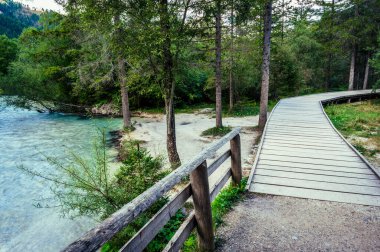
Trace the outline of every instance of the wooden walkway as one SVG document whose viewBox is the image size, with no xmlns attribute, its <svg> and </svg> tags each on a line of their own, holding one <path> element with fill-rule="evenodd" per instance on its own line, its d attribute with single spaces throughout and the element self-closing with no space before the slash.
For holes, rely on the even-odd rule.
<svg viewBox="0 0 380 252">
<path fill-rule="evenodd" d="M 279 102 L 273 110 L 267 122 L 248 183 L 248 189 L 252 192 L 333 201 L 367 205 L 380 206 L 380 175 L 340 134 L 331 123 L 324 112 L 321 102 L 344 97 L 352 97 L 370 93 L 366 91 L 335 92 L 284 99 Z"/>
</svg>

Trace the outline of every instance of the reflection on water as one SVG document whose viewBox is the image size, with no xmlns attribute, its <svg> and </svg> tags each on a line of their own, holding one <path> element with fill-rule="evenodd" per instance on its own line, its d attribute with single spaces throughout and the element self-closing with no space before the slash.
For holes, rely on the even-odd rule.
<svg viewBox="0 0 380 252">
<path fill-rule="evenodd" d="M 48 184 L 24 174 L 16 167 L 21 165 L 41 171 L 47 171 L 55 168 L 45 161 L 45 156 L 57 157 L 64 161 L 69 150 L 87 157 L 92 149 L 93 140 L 96 136 L 99 127 L 106 127 L 109 131 L 121 128 L 122 122 L 118 119 L 84 119 L 80 117 L 57 114 L 42 114 L 37 112 L 4 107 L 0 96 L 0 251 L 56 251 L 61 249 L 84 232 L 94 225 L 94 221 L 86 218 L 72 220 L 60 217 L 58 207 L 44 208 L 38 208 L 34 206 L 42 198 L 52 198 Z"/>
</svg>

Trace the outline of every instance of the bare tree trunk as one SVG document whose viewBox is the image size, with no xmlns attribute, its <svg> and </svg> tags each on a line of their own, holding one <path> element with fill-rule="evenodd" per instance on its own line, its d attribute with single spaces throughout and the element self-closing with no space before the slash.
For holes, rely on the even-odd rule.
<svg viewBox="0 0 380 252">
<path fill-rule="evenodd" d="M 284 22 L 285 17 L 284 19 L 285 13 L 285 4 L 284 0 L 282 0 L 282 8 L 281 23 L 281 44 L 283 44 L 284 36 L 284 23 L 285 21 Z"/>
<path fill-rule="evenodd" d="M 331 73 L 333 58 L 333 54 L 331 51 L 331 47 L 329 50 L 328 56 L 328 60 L 326 74 L 325 90 L 327 91 L 331 85 Z M 334 35 L 332 32 L 334 28 L 335 24 L 335 0 L 332 0 L 331 3 L 330 23 L 330 28 L 329 37 L 330 41 L 333 41 L 334 39 Z"/>
<path fill-rule="evenodd" d="M 221 18 L 221 0 L 216 0 L 215 26 L 216 30 L 215 37 L 216 55 L 215 53 L 216 58 L 215 69 L 215 78 L 216 98 L 216 127 L 222 127 L 222 99 L 221 78 L 222 78 L 221 73 Z"/>
<path fill-rule="evenodd" d="M 370 57 L 369 52 L 366 59 L 366 62 L 365 73 L 364 77 L 363 86 L 363 90 L 367 89 L 368 82 L 369 68 L 369 59 Z"/>
<path fill-rule="evenodd" d="M 126 73 L 125 62 L 120 52 L 117 52 L 119 56 L 118 56 L 117 60 L 118 68 L 118 72 L 117 74 L 120 86 L 120 92 L 122 100 L 122 106 L 123 126 L 126 127 L 130 127 L 131 125 L 130 114 L 129 102 L 128 91 L 126 84 Z M 123 33 L 120 26 L 121 23 L 120 18 L 120 14 L 119 16 L 118 14 L 114 16 L 115 25 L 117 26 L 115 36 L 116 34 L 117 41 L 121 40 L 123 36 Z"/>
<path fill-rule="evenodd" d="M 355 67 L 356 51 L 356 47 L 354 44 L 353 47 L 351 57 L 350 69 L 349 80 L 349 85 L 348 90 L 353 90 L 354 88 L 354 83 Z"/>
<path fill-rule="evenodd" d="M 166 117 L 167 135 L 167 147 L 168 157 L 172 168 L 178 168 L 181 164 L 177 149 L 176 142 L 175 117 L 173 101 L 174 101 L 174 94 L 175 84 L 173 74 L 173 56 L 171 51 L 170 24 L 170 19 L 168 9 L 168 0 L 160 0 L 160 23 L 162 35 L 164 36 L 164 40 L 162 44 L 163 60 L 163 69 L 164 73 L 163 80 L 163 84 L 165 100 Z"/>
<path fill-rule="evenodd" d="M 234 104 L 234 95 L 233 76 L 233 65 L 234 57 L 233 59 L 234 47 L 234 1 L 232 1 L 231 12 L 231 29 L 230 33 L 231 37 L 230 59 L 230 65 L 229 84 L 229 111 L 231 112 L 233 108 Z"/>
<path fill-rule="evenodd" d="M 355 75 L 355 63 L 357 50 L 355 41 L 354 43 L 353 41 L 352 50 L 350 68 L 349 81 L 349 85 L 348 90 L 352 90 L 354 89 Z M 356 18 L 359 14 L 358 10 L 358 6 L 359 5 L 355 4 L 355 16 Z M 352 28 L 351 32 L 354 33 L 354 28 Z"/>
<path fill-rule="evenodd" d="M 270 42 L 271 36 L 272 14 L 272 0 L 267 0 L 265 7 L 264 33 L 263 57 L 262 74 L 261 94 L 260 103 L 259 127 L 262 131 L 264 129 L 267 119 L 267 114 L 269 85 L 270 67 Z"/>
<path fill-rule="evenodd" d="M 124 59 L 120 56 L 118 59 L 118 78 L 120 83 L 120 87 L 122 102 L 123 127 L 130 127 L 131 125 L 130 115 L 129 102 L 128 90 L 126 86 L 126 72 Z"/>
</svg>

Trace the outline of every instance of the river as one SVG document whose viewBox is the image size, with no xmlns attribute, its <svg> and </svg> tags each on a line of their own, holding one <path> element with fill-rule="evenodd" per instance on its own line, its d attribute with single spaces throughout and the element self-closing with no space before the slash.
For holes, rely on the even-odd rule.
<svg viewBox="0 0 380 252">
<path fill-rule="evenodd" d="M 77 116 L 58 114 L 47 114 L 4 106 L 0 96 L 0 251 L 58 251 L 96 224 L 95 221 L 88 218 L 73 219 L 62 217 L 58 207 L 40 208 L 34 206 L 43 199 L 51 199 L 53 196 L 49 188 L 49 184 L 39 179 L 33 178 L 18 169 L 20 165 L 40 171 L 49 172 L 56 168 L 47 162 L 45 156 L 58 158 L 64 161 L 68 154 L 69 150 L 88 158 L 99 128 L 106 127 L 107 132 L 121 128 L 122 123 L 121 119 L 109 119 L 105 118 L 89 119 Z M 115 150 L 110 153 L 115 155 Z"/>
</svg>

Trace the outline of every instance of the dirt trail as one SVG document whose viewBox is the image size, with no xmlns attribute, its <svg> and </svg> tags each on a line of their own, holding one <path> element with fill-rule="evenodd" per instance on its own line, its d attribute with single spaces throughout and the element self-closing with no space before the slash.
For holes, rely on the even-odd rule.
<svg viewBox="0 0 380 252">
<path fill-rule="evenodd" d="M 224 219 L 226 223 L 217 230 L 218 244 L 218 251 L 335 251 L 380 251 L 380 207 L 372 207 L 359 205 L 313 200 L 276 196 L 247 194 L 246 198 L 237 205 Z"/>
</svg>

